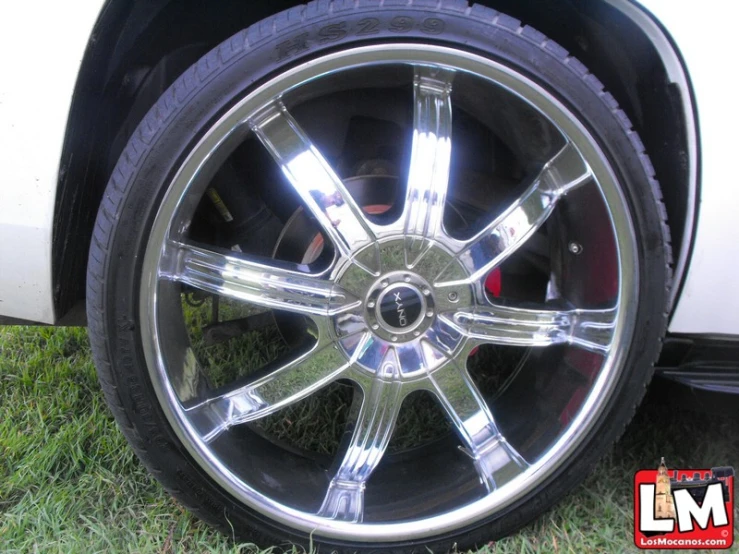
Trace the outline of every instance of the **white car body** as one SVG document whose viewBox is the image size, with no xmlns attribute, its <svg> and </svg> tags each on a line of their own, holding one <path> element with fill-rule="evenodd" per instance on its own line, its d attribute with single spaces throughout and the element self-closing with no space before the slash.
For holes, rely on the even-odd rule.
<svg viewBox="0 0 739 554">
<path fill-rule="evenodd" d="M 0 59 L 3 72 L 0 84 L 0 316 L 50 324 L 56 323 L 61 314 L 55 313 L 52 268 L 52 242 L 55 205 L 62 164 L 61 157 L 72 99 L 87 44 L 96 39 L 92 31 L 105 2 L 101 0 L 78 0 L 73 7 L 59 2 L 31 0 L 6 7 L 6 16 L 0 20 Z M 720 3 L 721 17 L 715 17 L 715 10 L 699 8 L 687 0 L 641 0 L 641 4 L 665 27 L 667 34 L 637 6 L 625 0 L 607 0 L 640 25 L 651 36 L 657 48 L 671 49 L 670 36 L 685 64 L 687 76 L 677 58 L 667 67 L 670 78 L 687 93 L 691 82 L 696 114 L 687 114 L 693 127 L 690 131 L 700 138 L 689 145 L 692 186 L 700 193 L 690 200 L 697 205 L 697 221 L 692 221 L 692 209 L 686 225 L 689 229 L 694 225 L 693 241 L 686 241 L 676 262 L 678 282 L 684 276 L 678 295 L 674 300 L 669 332 L 682 334 L 739 335 L 739 246 L 734 220 L 735 206 L 739 205 L 739 188 L 732 181 L 736 140 L 730 133 L 739 123 L 734 104 L 735 90 L 730 63 L 723 54 L 734 49 L 733 25 L 739 10 L 734 3 Z M 33 37 L 29 41 L 29 28 L 22 22 L 34 20 Z M 41 10 L 45 17 L 36 17 Z"/>
</svg>

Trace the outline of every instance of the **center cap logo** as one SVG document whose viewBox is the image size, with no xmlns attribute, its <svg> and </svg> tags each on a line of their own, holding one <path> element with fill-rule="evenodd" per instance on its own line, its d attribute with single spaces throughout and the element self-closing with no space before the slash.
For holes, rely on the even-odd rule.
<svg viewBox="0 0 739 554">
<path fill-rule="evenodd" d="M 382 293 L 378 306 L 378 316 L 386 326 L 396 329 L 400 331 L 405 330 L 417 324 L 424 308 L 422 294 L 416 288 L 401 283 L 400 285 L 392 286 Z"/>
</svg>

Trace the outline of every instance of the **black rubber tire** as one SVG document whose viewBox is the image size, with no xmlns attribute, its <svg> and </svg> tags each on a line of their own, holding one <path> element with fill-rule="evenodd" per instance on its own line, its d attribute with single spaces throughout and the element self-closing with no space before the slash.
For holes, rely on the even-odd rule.
<svg viewBox="0 0 739 554">
<path fill-rule="evenodd" d="M 89 332 L 99 377 L 108 402 L 122 430 L 144 464 L 172 495 L 197 515 L 229 535 L 265 546 L 292 543 L 319 545 L 324 551 L 445 552 L 454 547 L 470 548 L 511 533 L 542 513 L 580 482 L 623 431 L 646 390 L 666 327 L 671 251 L 665 211 L 652 166 L 628 118 L 594 75 L 555 42 L 515 19 L 478 5 L 470 6 L 463 0 L 321 0 L 277 14 L 256 24 L 225 41 L 185 72 L 154 105 L 132 136 L 111 177 L 96 221 L 89 259 L 87 297 Z M 170 177 L 207 127 L 246 92 L 276 73 L 331 50 L 362 44 L 403 40 L 439 43 L 466 49 L 515 67 L 540 83 L 572 109 L 596 136 L 619 178 L 638 236 L 640 280 L 637 327 L 623 376 L 601 417 L 575 456 L 533 494 L 483 522 L 429 540 L 377 545 L 346 543 L 298 533 L 269 521 L 226 494 L 189 456 L 163 414 L 152 387 L 141 347 L 138 306 L 141 265 L 150 227 Z"/>
</svg>

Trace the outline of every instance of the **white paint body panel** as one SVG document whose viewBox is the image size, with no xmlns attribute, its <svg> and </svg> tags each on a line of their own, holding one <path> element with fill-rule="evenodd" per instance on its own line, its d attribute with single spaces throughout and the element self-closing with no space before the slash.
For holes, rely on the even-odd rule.
<svg viewBox="0 0 739 554">
<path fill-rule="evenodd" d="M 0 157 L 0 315 L 49 323 L 54 323 L 51 258 L 52 225 L 60 160 L 71 101 L 81 62 L 95 22 L 103 4 L 103 0 L 76 0 L 72 4 L 50 0 L 26 0 L 5 6 L 0 21 Z"/>
<path fill-rule="evenodd" d="M 674 333 L 739 335 L 739 184 L 734 166 L 737 159 L 739 112 L 737 108 L 736 88 L 739 83 L 732 65 L 738 51 L 735 39 L 735 22 L 739 16 L 739 3 L 715 0 L 699 6 L 692 0 L 641 0 L 642 5 L 652 12 L 670 33 L 683 56 L 693 85 L 698 112 L 701 162 L 700 173 L 701 190 L 695 243 L 683 290 L 674 311 L 669 330 Z"/>
<path fill-rule="evenodd" d="M 104 0 L 77 0 L 73 6 L 49 0 L 31 0 L 12 4 L 0 19 L 0 66 L 3 70 L 0 86 L 0 315 L 49 323 L 54 323 L 51 256 L 53 214 L 61 155 L 71 101 L 82 58 Z M 642 5 L 649 9 L 668 30 L 683 55 L 694 87 L 699 115 L 702 189 L 696 243 L 683 292 L 676 305 L 669 331 L 683 333 L 739 334 L 739 233 L 734 212 L 739 203 L 739 192 L 732 169 L 737 141 L 733 135 L 739 124 L 735 101 L 735 78 L 726 63 L 736 49 L 731 26 L 739 13 L 739 4 L 721 2 L 721 17 L 715 18 L 715 9 L 697 10 L 692 0 L 641 0 Z M 33 37 L 29 35 L 28 21 L 33 21 Z"/>
</svg>

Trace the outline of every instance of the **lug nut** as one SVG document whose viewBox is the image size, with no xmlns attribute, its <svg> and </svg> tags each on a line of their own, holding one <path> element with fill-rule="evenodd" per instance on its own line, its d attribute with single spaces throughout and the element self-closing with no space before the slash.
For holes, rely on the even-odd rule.
<svg viewBox="0 0 739 554">
<path fill-rule="evenodd" d="M 578 255 L 582 253 L 583 249 L 582 245 L 576 242 L 570 242 L 568 246 L 569 251 L 574 254 Z"/>
<path fill-rule="evenodd" d="M 431 317 L 433 317 L 434 313 L 432 310 L 430 310 L 426 312 L 426 316 L 430 318 Z"/>
<path fill-rule="evenodd" d="M 431 290 L 428 288 L 424 288 L 423 290 L 423 294 L 427 296 L 431 294 Z"/>
<path fill-rule="evenodd" d="M 386 288 L 389 284 L 387 280 L 383 280 L 381 283 L 381 287 Z"/>
<path fill-rule="evenodd" d="M 374 301 L 369 301 L 367 305 L 368 308 L 374 308 L 376 304 L 375 303 Z"/>
<path fill-rule="evenodd" d="M 373 330 L 376 330 L 380 328 L 379 324 L 376 324 L 376 323 L 371 326 Z"/>
<path fill-rule="evenodd" d="M 392 336 L 391 338 L 392 342 L 396 342 L 398 341 L 398 337 L 396 336 Z"/>
</svg>

